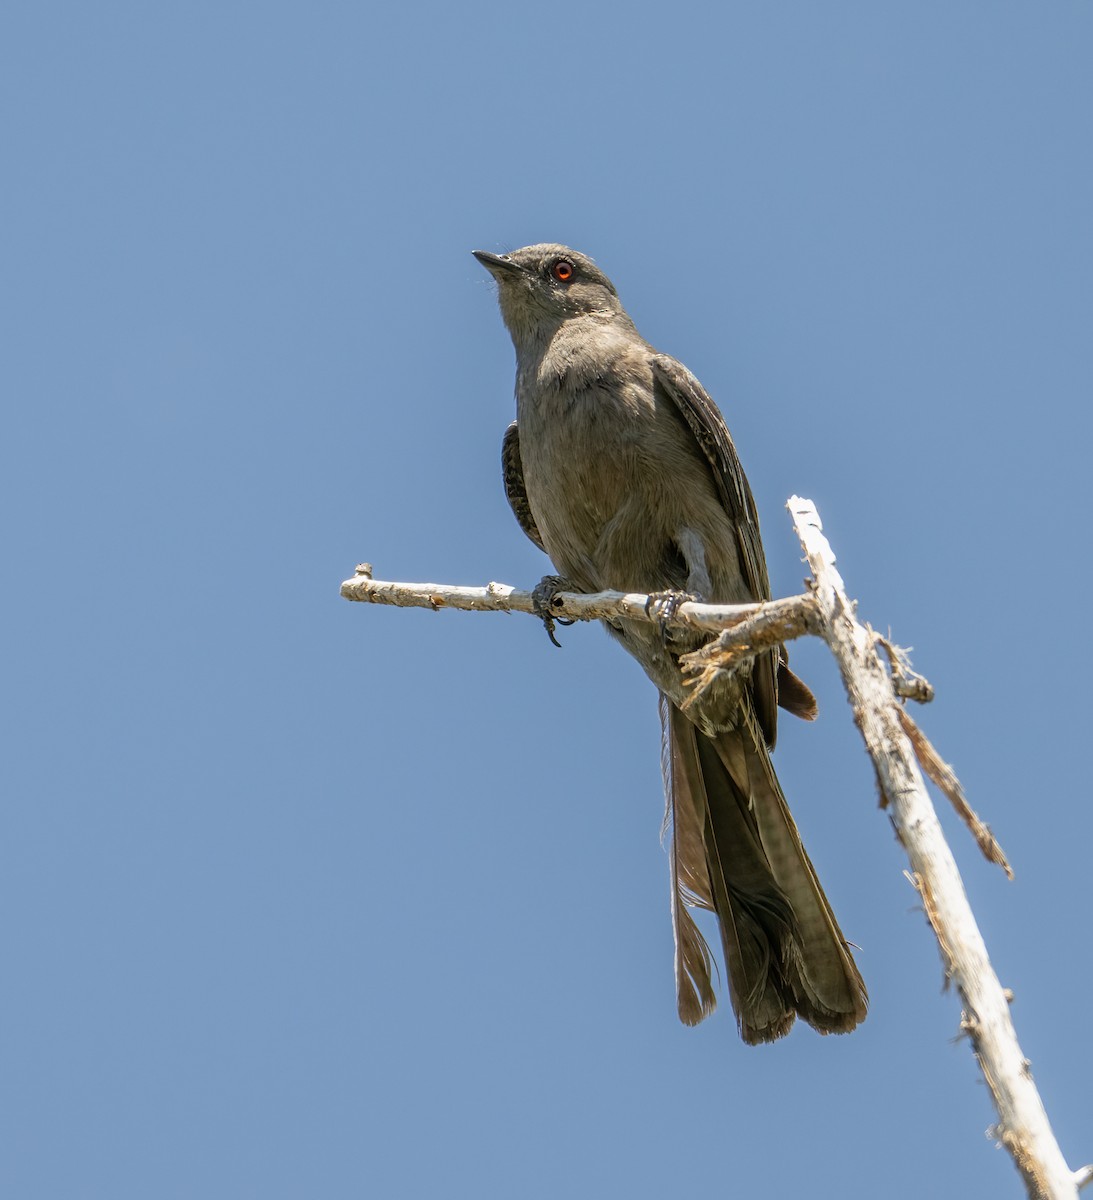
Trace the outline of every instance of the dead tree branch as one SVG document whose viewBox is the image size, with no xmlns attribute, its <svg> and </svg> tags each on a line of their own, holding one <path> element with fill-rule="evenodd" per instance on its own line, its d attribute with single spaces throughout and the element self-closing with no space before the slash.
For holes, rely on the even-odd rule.
<svg viewBox="0 0 1093 1200">
<path fill-rule="evenodd" d="M 872 632 L 856 618 L 813 502 L 792 496 L 788 506 L 814 578 L 814 593 L 822 615 L 822 635 L 837 659 L 856 722 L 874 764 L 899 837 L 909 857 L 914 881 L 964 1006 L 962 1025 L 969 1035 L 1000 1118 L 994 1134 L 1012 1156 L 1030 1197 L 1040 1200 L 1074 1199 L 1086 1171 L 1072 1172 L 1062 1156 L 1015 1033 L 1006 996 L 994 972 L 955 863 L 923 781 L 914 740 L 908 734 L 891 679 L 880 660 Z M 931 773 L 941 761 L 930 746 L 926 769 Z M 960 789 L 949 769 L 951 790 Z"/>
<path fill-rule="evenodd" d="M 445 584 L 378 581 L 373 579 L 371 564 L 363 563 L 357 566 L 354 577 L 341 583 L 340 594 L 348 600 L 404 607 L 420 607 L 439 611 L 445 608 L 472 611 L 519 612 L 538 616 L 531 592 L 494 582 L 480 588 Z M 737 605 L 713 605 L 688 602 L 681 605 L 666 623 L 713 633 L 739 625 L 750 617 L 762 617 L 764 627 L 768 621 L 785 620 L 787 633 L 776 641 L 786 640 L 805 631 L 789 632 L 799 609 L 811 606 L 811 597 L 804 595 L 759 604 Z M 552 599 L 551 614 L 554 618 L 584 621 L 617 618 L 644 621 L 656 621 L 649 609 L 650 596 L 610 591 L 591 594 L 560 592 Z"/>
<path fill-rule="evenodd" d="M 930 684 L 911 669 L 905 652 L 858 620 L 812 502 L 793 496 L 788 506 L 814 577 L 806 594 L 750 605 L 682 604 L 666 623 L 718 634 L 708 644 L 681 659 L 688 685 L 698 693 L 722 671 L 735 670 L 758 653 L 806 634 L 823 638 L 836 658 L 857 724 L 874 765 L 883 796 L 911 865 L 909 877 L 919 892 L 951 978 L 963 1001 L 962 1028 L 968 1033 L 1000 1118 L 993 1134 L 1011 1154 L 1032 1200 L 1072 1200 L 1093 1177 L 1093 1165 L 1071 1172 L 1058 1146 L 1012 1024 L 1007 996 L 994 973 L 955 864 L 925 786 L 920 767 L 952 802 L 986 857 L 1013 876 L 1006 859 L 990 831 L 969 806 L 957 778 L 904 709 L 902 698 L 926 702 L 934 696 Z M 369 564 L 360 564 L 353 578 L 341 584 L 341 595 L 350 600 L 389 605 L 537 614 L 532 593 L 494 582 L 482 587 L 376 581 Z M 609 592 L 586 595 L 562 592 L 551 600 L 551 617 L 572 620 L 614 619 L 657 621 L 663 618 L 646 595 Z M 878 646 L 885 652 L 887 668 L 878 653 Z"/>
</svg>

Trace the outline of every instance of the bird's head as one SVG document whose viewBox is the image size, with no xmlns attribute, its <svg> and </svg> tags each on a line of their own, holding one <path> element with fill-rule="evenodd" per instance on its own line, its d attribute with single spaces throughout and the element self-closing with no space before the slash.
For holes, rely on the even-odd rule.
<svg viewBox="0 0 1093 1200">
<path fill-rule="evenodd" d="M 575 317 L 593 315 L 609 320 L 620 317 L 628 322 L 613 284 L 589 257 L 559 244 L 537 244 L 502 255 L 476 250 L 475 256 L 497 281 L 500 311 L 518 349 L 525 340 L 548 336 L 564 322 Z"/>
</svg>

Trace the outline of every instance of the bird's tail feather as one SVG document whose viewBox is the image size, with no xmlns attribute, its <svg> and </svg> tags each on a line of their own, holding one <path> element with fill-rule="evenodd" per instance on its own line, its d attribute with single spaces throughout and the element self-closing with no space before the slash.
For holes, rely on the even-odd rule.
<svg viewBox="0 0 1093 1200">
<path fill-rule="evenodd" d="M 704 831 L 700 805 L 705 803 L 693 791 L 690 775 L 669 734 L 670 702 L 661 693 L 659 699 L 662 727 L 662 768 L 666 801 L 662 840 L 668 837 L 678 1014 L 685 1024 L 696 1025 L 716 1009 L 716 995 L 712 983 L 714 964 L 709 947 L 689 910 L 696 906 L 713 912 L 714 905 L 705 864 Z"/>
<path fill-rule="evenodd" d="M 798 1014 L 822 1033 L 850 1031 L 866 1016 L 866 990 L 797 831 L 752 714 L 738 729 L 708 738 L 662 696 L 666 796 L 672 835 L 670 849 L 679 1011 L 682 1021 L 695 1024 L 714 1009 L 711 954 L 688 909 L 695 906 L 713 909 L 718 915 L 732 1004 L 745 1042 L 768 1042 L 786 1034 Z"/>
</svg>

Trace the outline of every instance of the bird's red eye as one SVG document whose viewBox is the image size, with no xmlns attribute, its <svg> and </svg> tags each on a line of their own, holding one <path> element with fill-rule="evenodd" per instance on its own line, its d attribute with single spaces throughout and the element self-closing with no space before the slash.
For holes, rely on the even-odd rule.
<svg viewBox="0 0 1093 1200">
<path fill-rule="evenodd" d="M 553 264 L 552 271 L 554 278 L 561 282 L 567 282 L 574 276 L 574 266 L 569 260 L 561 259 Z"/>
</svg>

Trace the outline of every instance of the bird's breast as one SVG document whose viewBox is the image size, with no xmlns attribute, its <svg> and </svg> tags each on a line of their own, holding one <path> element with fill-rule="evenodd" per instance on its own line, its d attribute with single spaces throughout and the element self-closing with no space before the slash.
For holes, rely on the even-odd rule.
<svg viewBox="0 0 1093 1200">
<path fill-rule="evenodd" d="M 518 398 L 518 417 L 525 482 L 529 502 L 546 548 L 559 571 L 590 590 L 608 586 L 596 564 L 596 551 L 605 529 L 616 516 L 635 482 L 638 469 L 635 447 L 635 424 L 640 422 L 640 403 L 620 401 L 619 391 L 608 381 L 593 381 L 584 387 L 560 386 L 534 388 Z"/>
<path fill-rule="evenodd" d="M 724 520 L 705 466 L 681 421 L 656 400 L 651 375 L 609 373 L 582 386 L 543 386 L 526 389 L 518 398 L 518 422 L 527 496 L 545 547 L 559 571 L 586 589 L 646 590 L 684 586 L 676 541 L 679 530 L 691 521 L 684 509 L 705 497 L 715 520 Z"/>
</svg>

